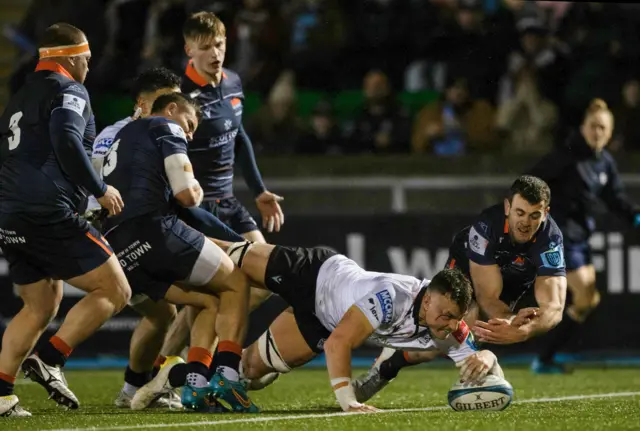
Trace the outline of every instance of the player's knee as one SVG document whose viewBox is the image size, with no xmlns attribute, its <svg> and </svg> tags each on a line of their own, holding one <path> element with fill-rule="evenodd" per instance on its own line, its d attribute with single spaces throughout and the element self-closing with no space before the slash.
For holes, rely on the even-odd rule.
<svg viewBox="0 0 640 431">
<path fill-rule="evenodd" d="M 126 307 L 130 300 L 132 294 L 131 289 L 126 279 L 127 278 L 120 279 L 116 278 L 103 289 L 105 295 L 114 307 L 114 314 L 119 312 Z"/>
</svg>

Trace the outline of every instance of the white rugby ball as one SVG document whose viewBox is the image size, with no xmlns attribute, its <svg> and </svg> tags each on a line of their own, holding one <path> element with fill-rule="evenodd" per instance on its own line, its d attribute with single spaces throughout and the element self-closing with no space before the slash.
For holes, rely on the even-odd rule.
<svg viewBox="0 0 640 431">
<path fill-rule="evenodd" d="M 448 393 L 448 400 L 449 404 L 454 410 L 459 411 L 477 410 L 498 411 L 503 410 L 509 406 L 513 398 L 513 389 L 510 383 L 504 379 L 494 375 L 488 375 L 481 384 L 475 385 L 469 385 L 462 383 L 458 380 L 452 387 Z"/>
</svg>

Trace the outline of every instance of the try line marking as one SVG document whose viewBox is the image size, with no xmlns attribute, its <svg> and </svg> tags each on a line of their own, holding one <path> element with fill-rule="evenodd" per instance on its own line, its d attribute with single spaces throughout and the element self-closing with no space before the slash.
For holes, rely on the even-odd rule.
<svg viewBox="0 0 640 431">
<path fill-rule="evenodd" d="M 289 415 L 283 416 L 259 416 L 248 418 L 242 418 L 212 421 L 184 422 L 136 425 L 130 425 L 103 427 L 73 428 L 49 430 L 50 431 L 91 431 L 124 430 L 180 427 L 209 426 L 232 424 L 285 421 L 319 418 L 327 418 L 351 415 L 368 414 L 366 413 L 357 413 L 338 412 L 334 413 Z M 512 402 L 512 404 L 521 404 L 544 403 L 592 399 L 623 397 L 640 396 L 640 392 L 616 392 L 611 393 L 584 395 L 577 395 L 546 398 L 526 399 Z M 382 410 L 376 414 L 415 412 L 426 412 L 450 409 L 448 405 L 446 406 L 438 406 L 419 408 L 393 409 Z"/>
</svg>

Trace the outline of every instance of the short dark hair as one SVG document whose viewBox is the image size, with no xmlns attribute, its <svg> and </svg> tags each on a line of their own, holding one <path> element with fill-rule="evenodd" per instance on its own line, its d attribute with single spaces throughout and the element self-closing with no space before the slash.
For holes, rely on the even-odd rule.
<svg viewBox="0 0 640 431">
<path fill-rule="evenodd" d="M 180 106 L 185 107 L 189 106 L 194 109 L 197 117 L 199 120 L 201 117 L 201 109 L 198 103 L 193 99 L 181 93 L 170 93 L 159 96 L 154 102 L 151 111 L 152 114 L 161 112 L 163 110 L 171 103 L 175 103 Z"/>
<path fill-rule="evenodd" d="M 185 40 L 196 40 L 202 38 L 218 37 L 219 36 L 226 37 L 226 29 L 224 24 L 214 13 L 206 11 L 201 11 L 190 15 L 183 25 L 183 36 Z"/>
<path fill-rule="evenodd" d="M 142 93 L 152 93 L 158 90 L 168 88 L 180 88 L 181 80 L 179 76 L 170 70 L 164 67 L 155 67 L 147 70 L 141 73 L 136 79 L 133 84 L 131 91 L 134 100 L 135 102 Z"/>
<path fill-rule="evenodd" d="M 86 37 L 82 31 L 76 27 L 67 23 L 61 22 L 52 25 L 45 30 L 40 40 L 39 46 L 44 48 L 49 47 L 72 45 L 80 44 L 86 40 Z"/>
<path fill-rule="evenodd" d="M 549 207 L 551 200 L 551 192 L 549 187 L 545 181 L 537 177 L 529 175 L 524 175 L 517 178 L 511 186 L 509 196 L 509 202 L 513 203 L 513 198 L 517 193 L 524 198 L 529 204 L 534 205 L 544 202 Z"/>
<path fill-rule="evenodd" d="M 437 273 L 431 280 L 427 290 L 437 292 L 444 295 L 448 295 L 453 302 L 458 306 L 463 313 L 467 313 L 472 301 L 473 289 L 470 281 L 460 269 L 456 268 L 446 268 Z"/>
</svg>

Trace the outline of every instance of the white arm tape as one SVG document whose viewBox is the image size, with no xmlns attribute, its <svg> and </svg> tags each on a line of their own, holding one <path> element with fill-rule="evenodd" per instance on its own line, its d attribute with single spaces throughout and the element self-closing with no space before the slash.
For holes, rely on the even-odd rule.
<svg viewBox="0 0 640 431">
<path fill-rule="evenodd" d="M 185 167 L 191 165 L 190 161 L 186 154 L 174 154 L 164 159 L 164 167 L 174 196 L 183 191 L 199 184 L 195 178 L 193 172 L 185 170 Z"/>
<path fill-rule="evenodd" d="M 357 408 L 363 405 L 357 401 L 353 387 L 351 384 L 351 379 L 346 377 L 331 379 L 332 388 L 343 383 L 348 383 L 334 390 L 337 400 L 343 410 L 343 411 L 347 411 L 351 408 Z"/>
</svg>

